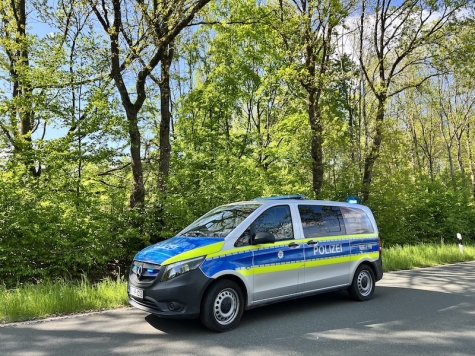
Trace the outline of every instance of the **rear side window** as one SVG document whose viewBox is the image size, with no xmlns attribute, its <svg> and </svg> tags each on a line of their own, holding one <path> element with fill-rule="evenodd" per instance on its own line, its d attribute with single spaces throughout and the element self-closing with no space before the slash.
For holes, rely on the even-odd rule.
<svg viewBox="0 0 475 356">
<path fill-rule="evenodd" d="M 339 207 L 333 206 L 307 205 L 299 205 L 298 207 L 302 224 L 304 236 L 306 238 L 330 236 L 341 235 L 345 235 L 345 226 L 342 214 Z"/>
<path fill-rule="evenodd" d="M 357 234 L 374 233 L 374 228 L 371 221 L 367 215 L 363 210 L 356 208 L 345 207 L 341 207 L 341 210 L 345 224 L 346 228 L 348 234 Z"/>
</svg>

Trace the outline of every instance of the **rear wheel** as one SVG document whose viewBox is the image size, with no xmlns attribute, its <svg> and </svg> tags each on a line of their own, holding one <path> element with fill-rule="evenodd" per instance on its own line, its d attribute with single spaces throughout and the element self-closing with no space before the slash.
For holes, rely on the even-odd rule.
<svg viewBox="0 0 475 356">
<path fill-rule="evenodd" d="M 206 293 L 203 299 L 200 317 L 204 326 L 211 330 L 219 332 L 224 332 L 232 329 L 236 327 L 240 320 L 244 309 L 244 300 L 241 289 L 235 282 L 228 280 L 220 280 L 213 284 Z"/>
<path fill-rule="evenodd" d="M 355 274 L 351 285 L 348 289 L 350 296 L 354 299 L 360 301 L 365 301 L 371 299 L 375 289 L 375 279 L 374 274 L 372 270 L 369 266 L 365 265 L 360 265 L 357 269 Z"/>
</svg>

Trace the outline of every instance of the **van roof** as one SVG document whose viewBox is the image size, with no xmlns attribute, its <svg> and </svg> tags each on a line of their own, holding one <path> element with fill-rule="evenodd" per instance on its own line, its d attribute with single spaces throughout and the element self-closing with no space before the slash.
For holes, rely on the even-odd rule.
<svg viewBox="0 0 475 356">
<path fill-rule="evenodd" d="M 255 198 L 252 200 L 304 200 L 306 199 L 305 195 L 297 194 L 293 195 L 289 195 L 275 196 L 263 197 Z"/>
</svg>

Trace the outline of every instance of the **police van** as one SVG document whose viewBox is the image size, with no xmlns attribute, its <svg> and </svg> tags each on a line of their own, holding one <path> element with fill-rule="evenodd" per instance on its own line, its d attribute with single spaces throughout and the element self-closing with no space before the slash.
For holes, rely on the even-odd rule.
<svg viewBox="0 0 475 356">
<path fill-rule="evenodd" d="M 212 331 L 222 332 L 232 329 L 239 323 L 244 310 L 284 300 L 335 290 L 347 289 L 351 297 L 360 301 L 367 301 L 374 295 L 375 283 L 383 277 L 381 245 L 375 220 L 369 208 L 363 205 L 329 201 L 306 200 L 299 196 L 281 196 L 234 203 L 215 208 L 198 219 L 174 237 L 145 248 L 136 255 L 130 270 L 128 282 L 128 299 L 132 306 L 164 318 L 201 318 L 202 323 Z"/>
</svg>

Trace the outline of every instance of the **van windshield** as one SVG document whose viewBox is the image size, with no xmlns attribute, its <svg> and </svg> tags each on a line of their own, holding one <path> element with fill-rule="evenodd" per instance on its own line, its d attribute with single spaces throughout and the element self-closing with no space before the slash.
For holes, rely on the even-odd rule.
<svg viewBox="0 0 475 356">
<path fill-rule="evenodd" d="M 234 205 L 228 205 L 219 207 L 212 210 L 194 222 L 186 228 L 179 234 L 180 236 L 197 237 L 225 237 L 241 223 L 247 217 L 261 205 L 259 204 L 238 204 Z"/>
</svg>

